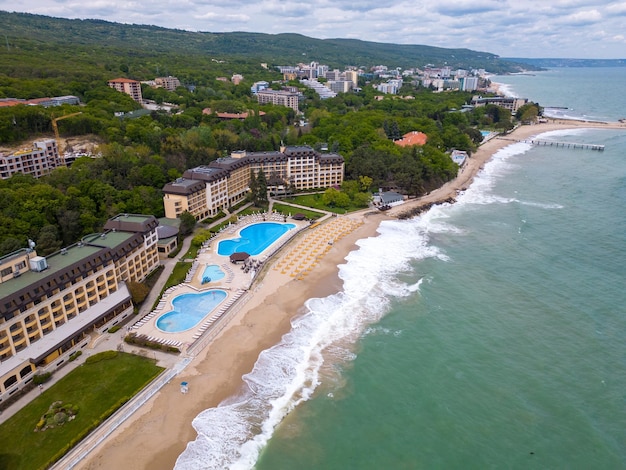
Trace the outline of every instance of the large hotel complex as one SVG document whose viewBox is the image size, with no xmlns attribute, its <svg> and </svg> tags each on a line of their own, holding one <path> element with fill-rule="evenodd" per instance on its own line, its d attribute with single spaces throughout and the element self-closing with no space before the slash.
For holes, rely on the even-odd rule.
<svg viewBox="0 0 626 470">
<path fill-rule="evenodd" d="M 344 158 L 336 154 L 322 154 L 307 146 L 283 147 L 281 151 L 248 153 L 244 152 L 233 152 L 230 157 L 218 159 L 208 165 L 187 170 L 182 177 L 163 187 L 165 214 L 167 218 L 175 218 L 187 210 L 198 220 L 215 216 L 220 212 L 244 200 L 249 191 L 252 172 L 256 175 L 262 170 L 268 181 L 268 187 L 275 189 L 282 187 L 289 187 L 295 190 L 303 190 L 317 188 L 326 188 L 343 183 L 344 167 Z"/>
<path fill-rule="evenodd" d="M 0 258 L 0 402 L 31 381 L 35 373 L 50 372 L 67 362 L 71 353 L 87 346 L 91 340 L 89 333 L 93 331 L 101 333 L 133 313 L 133 306 L 126 282 L 141 282 L 158 266 L 157 239 L 158 220 L 153 216 L 123 214 L 110 219 L 105 225 L 102 233 L 85 236 L 80 242 L 46 257 L 38 256 L 34 248 L 23 249 Z"/>
<path fill-rule="evenodd" d="M 38 256 L 34 245 L 0 257 L 0 402 L 32 381 L 35 374 L 54 371 L 70 360 L 71 354 L 89 346 L 95 336 L 90 333 L 102 334 L 134 313 L 128 282 L 141 282 L 159 266 L 159 221 L 152 215 L 121 214 L 107 221 L 102 232 L 83 237 L 81 241 L 46 257 Z M 227 158 L 221 158 L 208 165 L 186 171 L 183 177 L 163 187 L 166 218 L 174 219 L 187 210 L 199 220 L 212 216 L 244 200 L 249 192 L 252 175 L 263 171 L 267 178 L 269 188 L 289 187 L 298 190 L 329 187 L 343 183 L 344 158 L 336 154 L 322 154 L 309 147 L 288 147 L 274 152 L 236 152 Z"/>
</svg>

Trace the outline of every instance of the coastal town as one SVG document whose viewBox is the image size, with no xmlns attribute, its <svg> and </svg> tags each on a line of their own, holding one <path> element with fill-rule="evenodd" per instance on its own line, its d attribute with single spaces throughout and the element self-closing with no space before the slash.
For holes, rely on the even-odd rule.
<svg viewBox="0 0 626 470">
<path fill-rule="evenodd" d="M 0 112 L 12 113 L 6 133 L 33 125 L 18 144 L 7 137 L 0 152 L 0 179 L 7 206 L 18 207 L 20 186 L 47 185 L 29 209 L 32 227 L 14 215 L 4 215 L 0 264 L 0 427 L 96 356 L 113 352 L 138 357 L 154 366 L 151 377 L 96 418 L 98 424 L 44 460 L 50 468 L 123 468 L 123 457 L 113 456 L 116 446 L 133 446 L 144 468 L 162 458 L 168 468 L 195 434 L 189 423 L 201 411 L 236 393 L 260 353 L 287 333 L 306 300 L 338 292 L 338 268 L 360 239 L 375 236 L 382 220 L 412 218 L 436 205 L 453 203 L 498 150 L 514 142 L 547 145 L 534 137 L 547 131 L 577 128 L 626 129 L 626 123 L 569 121 L 544 117 L 540 106 L 524 98 L 502 96 L 484 68 L 453 68 L 445 64 L 406 68 L 383 66 L 333 68 L 315 61 L 293 65 L 255 64 L 260 72 L 251 80 L 242 70 L 219 76 L 203 87 L 172 75 L 128 78 L 111 74 L 93 94 L 30 98 L 0 97 Z M 80 410 L 54 421 L 49 416 L 36 428 L 47 430 L 80 419 Z M 151 418 L 179 433 L 175 443 L 160 435 Z M 603 145 L 567 143 L 588 150 L 604 150 Z M 196 403 L 189 399 L 200 388 L 205 394 Z M 164 413 L 175 402 L 177 413 Z M 272 79 L 256 80 L 266 72 Z M 33 109 L 41 114 L 31 120 Z"/>
</svg>

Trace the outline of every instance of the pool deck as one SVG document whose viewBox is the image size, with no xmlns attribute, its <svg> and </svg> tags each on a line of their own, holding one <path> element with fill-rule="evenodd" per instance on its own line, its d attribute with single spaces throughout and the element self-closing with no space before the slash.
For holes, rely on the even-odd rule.
<svg viewBox="0 0 626 470">
<path fill-rule="evenodd" d="M 306 221 L 296 221 L 275 213 L 269 214 L 265 213 L 240 217 L 237 223 L 226 227 L 218 234 L 204 244 L 193 262 L 184 282 L 165 291 L 155 309 L 128 328 L 128 332 L 143 336 L 149 340 L 179 349 L 185 355 L 201 349 L 226 326 L 230 318 L 242 308 L 252 295 L 250 289 L 257 275 L 267 263 L 272 263 L 272 269 L 285 276 L 301 280 L 312 271 L 321 259 L 331 248 L 334 243 L 363 224 L 361 219 L 348 216 L 326 216 L 320 221 L 311 224 Z M 242 229 L 248 225 L 267 221 L 296 224 L 296 228 L 289 231 L 283 235 L 259 255 L 251 257 L 244 265 L 230 263 L 229 257 L 217 254 L 218 243 L 223 240 L 237 237 Z M 211 289 L 219 289 L 227 292 L 226 298 L 191 329 L 180 332 L 167 332 L 157 328 L 156 322 L 160 316 L 172 310 L 172 300 L 182 294 L 204 292 Z M 202 275 L 207 265 L 217 265 L 225 273 L 224 277 L 218 280 L 202 284 Z M 290 244 L 276 255 L 276 252 L 301 233 L 296 242 Z"/>
<path fill-rule="evenodd" d="M 128 328 L 128 332 L 145 337 L 149 340 L 177 348 L 184 353 L 211 334 L 222 329 L 229 317 L 243 306 L 251 295 L 248 291 L 257 275 L 274 253 L 300 232 L 310 227 L 309 222 L 290 219 L 278 214 L 259 214 L 240 217 L 237 223 L 226 227 L 218 234 L 204 244 L 193 262 L 184 282 L 165 291 L 154 309 Z M 251 256 L 245 264 L 231 264 L 228 256 L 219 255 L 217 251 L 218 243 L 223 240 L 235 238 L 244 227 L 265 221 L 295 224 L 296 228 L 288 231 L 257 256 Z M 227 296 L 216 308 L 211 311 L 193 328 L 180 332 L 166 332 L 156 327 L 156 322 L 160 316 L 172 310 L 172 300 L 182 294 L 204 292 L 211 289 L 219 289 L 227 292 Z M 218 265 L 225 275 L 222 279 L 202 284 L 202 275 L 207 265 Z"/>
</svg>

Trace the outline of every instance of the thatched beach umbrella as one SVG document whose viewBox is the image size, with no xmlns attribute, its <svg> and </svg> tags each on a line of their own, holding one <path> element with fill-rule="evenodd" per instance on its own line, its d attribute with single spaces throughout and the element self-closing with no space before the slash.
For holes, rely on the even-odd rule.
<svg viewBox="0 0 626 470">
<path fill-rule="evenodd" d="M 232 263 L 243 262 L 247 260 L 250 256 L 247 252 L 236 252 L 230 255 L 230 262 Z"/>
</svg>

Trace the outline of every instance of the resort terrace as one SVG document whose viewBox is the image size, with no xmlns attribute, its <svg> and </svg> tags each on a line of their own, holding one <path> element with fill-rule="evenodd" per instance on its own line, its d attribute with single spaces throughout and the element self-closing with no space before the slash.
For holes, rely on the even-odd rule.
<svg viewBox="0 0 626 470">
<path fill-rule="evenodd" d="M 298 233 L 310 227 L 309 222 L 291 219 L 277 213 L 261 213 L 240 217 L 237 222 L 225 227 L 204 244 L 193 262 L 184 282 L 165 291 L 155 309 L 128 328 L 128 332 L 144 337 L 148 340 L 177 348 L 186 354 L 190 349 L 202 348 L 205 342 L 209 340 L 227 323 L 226 319 L 238 311 L 247 301 L 251 295 L 248 291 L 257 275 L 270 257 Z M 258 255 L 246 257 L 242 262 L 234 263 L 231 256 L 218 254 L 219 242 L 238 238 L 242 230 L 246 227 L 265 222 L 296 225 L 281 235 Z M 186 294 L 196 294 L 200 295 L 211 291 L 222 291 L 226 293 L 226 297 L 208 311 L 200 313 L 201 319 L 190 328 L 177 331 L 166 331 L 159 327 L 159 320 L 164 315 L 175 310 L 174 300 Z M 204 272 L 214 273 L 213 279 Z"/>
</svg>

